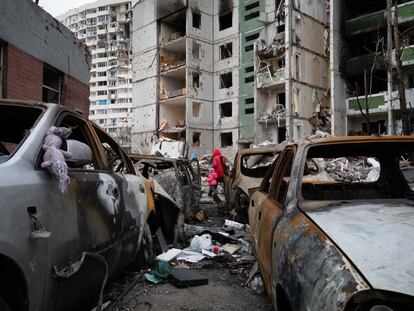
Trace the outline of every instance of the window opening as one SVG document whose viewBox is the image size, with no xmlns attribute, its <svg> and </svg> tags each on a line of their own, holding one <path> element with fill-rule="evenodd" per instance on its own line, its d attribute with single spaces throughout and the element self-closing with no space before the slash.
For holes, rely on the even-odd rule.
<svg viewBox="0 0 414 311">
<path fill-rule="evenodd" d="M 250 114 L 254 114 L 254 108 L 247 108 L 246 107 L 245 112 L 246 115 Z"/>
<path fill-rule="evenodd" d="M 245 15 L 245 21 L 247 21 L 257 17 L 260 15 L 260 12 L 258 11 L 254 12 L 253 12 L 247 15 Z"/>
<path fill-rule="evenodd" d="M 258 1 L 256 2 L 255 2 L 251 4 L 245 6 L 245 11 L 248 11 L 255 8 L 259 7 L 259 1 Z"/>
<path fill-rule="evenodd" d="M 233 145 L 233 137 L 232 132 L 227 132 L 229 133 L 221 133 L 221 147 L 224 148 L 228 147 Z"/>
<path fill-rule="evenodd" d="M 245 37 L 245 41 L 248 42 L 254 40 L 256 40 L 259 36 L 260 34 L 258 33 L 254 33 L 256 34 L 249 35 Z"/>
<path fill-rule="evenodd" d="M 192 15 L 192 19 L 193 17 L 192 24 L 193 28 L 200 29 L 201 23 L 201 14 L 198 12 L 194 12 L 193 10 Z"/>
<path fill-rule="evenodd" d="M 248 52 L 253 50 L 254 48 L 253 44 L 250 45 L 246 46 L 245 47 L 245 52 Z"/>
<path fill-rule="evenodd" d="M 195 88 L 199 88 L 200 84 L 199 73 L 194 72 L 192 73 L 193 81 L 193 87 Z"/>
<path fill-rule="evenodd" d="M 42 101 L 44 102 L 60 104 L 62 78 L 62 74 L 58 71 L 48 66 L 44 65 L 43 68 L 43 74 L 42 97 Z"/>
<path fill-rule="evenodd" d="M 245 69 L 245 73 L 249 73 L 254 71 L 254 66 L 250 66 L 246 68 Z"/>
<path fill-rule="evenodd" d="M 200 102 L 193 102 L 192 105 L 192 113 L 193 117 L 198 117 L 200 116 L 200 112 L 201 104 Z"/>
<path fill-rule="evenodd" d="M 224 44 L 220 46 L 220 60 L 232 57 L 232 42 L 226 44 Z"/>
<path fill-rule="evenodd" d="M 220 89 L 227 88 L 233 87 L 232 86 L 232 72 L 228 72 L 220 75 Z"/>
<path fill-rule="evenodd" d="M 220 104 L 220 117 L 224 118 L 225 117 L 232 117 L 232 102 L 228 102 Z"/>
<path fill-rule="evenodd" d="M 246 98 L 245 101 L 246 106 L 248 104 L 254 104 L 254 98 Z"/>
<path fill-rule="evenodd" d="M 199 146 L 200 144 L 200 139 L 201 133 L 199 132 L 194 132 L 193 135 L 193 145 L 195 146 Z"/>
<path fill-rule="evenodd" d="M 245 83 L 249 83 L 254 82 L 254 76 L 250 76 L 245 78 Z"/>
<path fill-rule="evenodd" d="M 233 8 L 233 1 L 229 0 L 220 0 L 219 13 L 219 31 L 221 31 L 229 28 L 232 27 L 232 20 L 233 16 L 232 12 Z"/>
<path fill-rule="evenodd" d="M 200 44 L 197 43 L 193 41 L 192 52 L 193 58 L 197 60 L 201 59 L 200 58 Z"/>
</svg>

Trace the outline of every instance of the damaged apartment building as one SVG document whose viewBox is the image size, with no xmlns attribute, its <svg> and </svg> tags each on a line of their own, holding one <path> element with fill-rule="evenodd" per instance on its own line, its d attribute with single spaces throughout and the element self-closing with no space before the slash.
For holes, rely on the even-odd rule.
<svg viewBox="0 0 414 311">
<path fill-rule="evenodd" d="M 202 154 L 210 152 L 213 147 L 219 147 L 228 155 L 233 155 L 238 148 L 266 140 L 281 142 L 288 137 L 297 138 L 310 133 L 315 126 L 309 119 L 329 109 L 329 27 L 326 1 L 287 1 L 253 0 L 168 1 L 140 0 L 133 4 L 134 17 L 133 24 L 133 87 L 134 101 L 132 134 L 133 150 L 146 153 L 150 148 L 157 136 L 178 140 L 186 140 L 192 148 Z M 318 126 L 322 121 L 316 117 Z"/>
<path fill-rule="evenodd" d="M 339 135 L 362 133 L 391 134 L 401 134 L 402 129 L 399 96 L 397 81 L 395 36 L 393 20 L 397 26 L 401 43 L 401 52 L 402 72 L 400 76 L 404 83 L 405 89 L 406 104 L 408 117 L 412 124 L 412 105 L 414 101 L 414 1 L 400 0 L 395 2 L 390 0 L 388 5 L 392 4 L 391 10 L 387 10 L 387 0 L 367 0 L 363 1 L 349 0 L 332 1 L 331 10 L 331 26 L 333 53 L 331 53 L 331 87 L 333 115 L 332 134 Z"/>
<path fill-rule="evenodd" d="M 133 151 L 148 152 L 157 137 L 184 140 L 201 154 L 211 152 L 213 147 L 223 148 L 225 154 L 232 155 L 239 148 L 266 141 L 277 143 L 287 140 L 294 140 L 321 131 L 336 135 L 367 132 L 367 119 L 358 107 L 368 105 L 370 133 L 400 133 L 399 103 L 394 70 L 387 70 L 395 65 L 392 40 L 389 54 L 383 50 L 387 48 L 387 1 L 303 0 L 208 0 L 169 1 L 142 0 L 133 2 L 133 86 L 134 100 L 132 133 Z M 414 1 L 399 1 L 396 9 L 403 47 L 402 62 L 408 109 L 412 96 L 413 79 L 411 38 Z"/>
<path fill-rule="evenodd" d="M 132 134 L 133 150 L 144 153 L 150 150 L 156 135 L 162 138 L 187 141 L 190 146 L 201 154 L 212 151 L 213 146 L 221 147 L 226 154 L 233 154 L 237 149 L 240 132 L 239 117 L 239 32 L 239 1 L 207 1 L 203 0 L 179 1 L 165 0 L 161 1 L 149 0 L 142 0 L 133 5 L 133 93 L 134 101 Z"/>
<path fill-rule="evenodd" d="M 330 116 L 330 102 L 329 61 L 330 57 L 329 40 L 329 1 L 323 0 L 306 1 L 302 0 L 291 0 L 281 1 L 267 0 L 259 21 L 263 23 L 263 28 L 254 46 L 254 71 L 256 80 L 254 101 L 255 105 L 254 128 L 256 142 L 267 141 L 279 143 L 287 139 L 292 140 L 309 135 L 317 130 L 330 132 L 331 123 Z"/>
<path fill-rule="evenodd" d="M 130 151 L 131 143 L 130 124 L 130 117 L 132 102 L 131 67 L 132 50 L 130 37 L 131 25 L 130 7 L 132 2 L 126 0 L 99 0 L 70 10 L 57 18 L 88 46 L 92 56 L 92 64 L 90 82 L 90 113 L 89 118 L 108 132 L 125 150 Z"/>
</svg>

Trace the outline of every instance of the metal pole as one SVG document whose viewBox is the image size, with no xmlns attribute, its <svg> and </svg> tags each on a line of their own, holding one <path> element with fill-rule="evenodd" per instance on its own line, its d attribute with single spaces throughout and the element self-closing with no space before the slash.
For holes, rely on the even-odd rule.
<svg viewBox="0 0 414 311">
<path fill-rule="evenodd" d="M 393 44 L 392 39 L 393 41 L 392 34 L 393 31 L 392 26 L 392 5 L 391 0 L 387 0 L 387 50 L 388 70 L 387 77 L 388 83 L 387 81 L 388 97 L 388 118 L 387 135 L 395 135 L 394 126 L 393 105 L 392 100 L 393 102 L 392 87 L 393 89 L 392 58 L 392 51 Z"/>
</svg>

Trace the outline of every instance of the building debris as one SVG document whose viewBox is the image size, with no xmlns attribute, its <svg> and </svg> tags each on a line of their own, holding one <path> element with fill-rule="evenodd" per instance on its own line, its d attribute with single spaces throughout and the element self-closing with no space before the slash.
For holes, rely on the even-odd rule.
<svg viewBox="0 0 414 311">
<path fill-rule="evenodd" d="M 193 286 L 204 285 L 208 284 L 208 279 L 196 271 L 184 268 L 174 268 L 176 269 L 172 269 L 168 279 L 171 283 L 180 288 L 183 287 Z"/>
</svg>

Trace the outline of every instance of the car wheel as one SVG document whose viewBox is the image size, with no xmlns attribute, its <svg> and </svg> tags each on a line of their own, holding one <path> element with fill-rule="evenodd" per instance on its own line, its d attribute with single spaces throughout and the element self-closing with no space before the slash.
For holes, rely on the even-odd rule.
<svg viewBox="0 0 414 311">
<path fill-rule="evenodd" d="M 153 244 L 151 231 L 149 226 L 147 222 L 144 227 L 144 230 L 140 248 L 137 255 L 137 264 L 141 267 L 145 267 L 152 266 L 154 259 Z"/>
<path fill-rule="evenodd" d="M 0 310 L 3 311 L 10 311 L 10 309 L 8 305 L 2 297 L 0 295 Z"/>
</svg>

